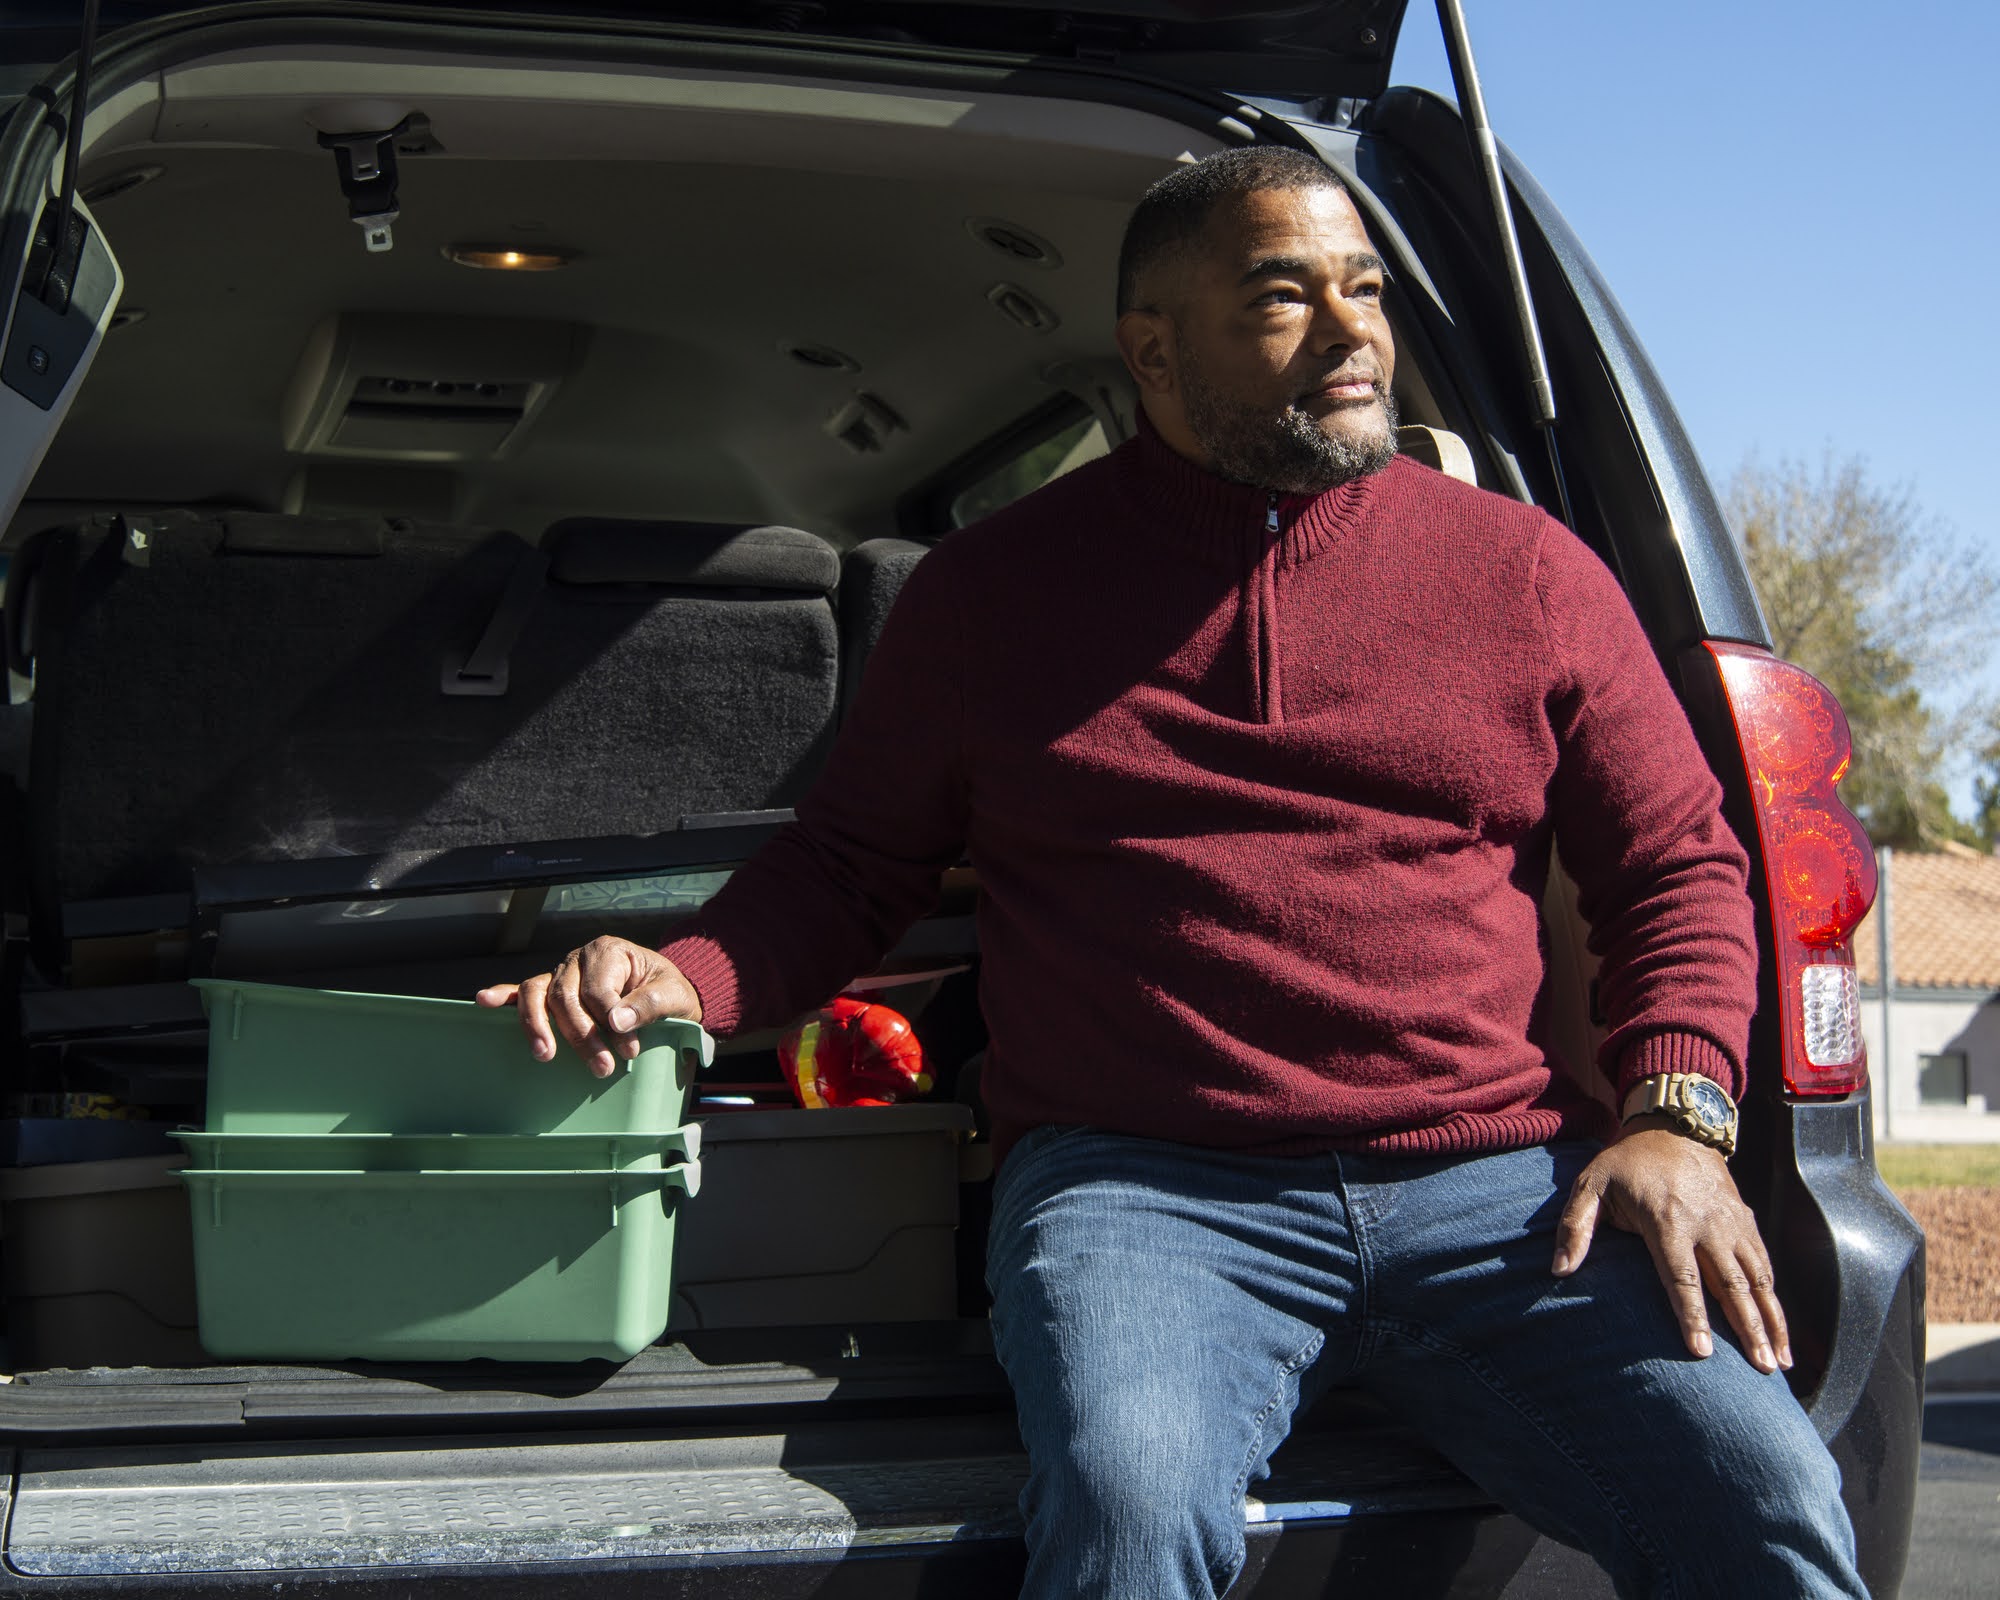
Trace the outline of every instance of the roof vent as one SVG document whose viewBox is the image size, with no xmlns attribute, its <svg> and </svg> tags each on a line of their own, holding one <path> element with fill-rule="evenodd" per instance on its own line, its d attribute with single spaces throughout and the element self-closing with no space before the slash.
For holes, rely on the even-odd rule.
<svg viewBox="0 0 2000 1600">
<path fill-rule="evenodd" d="M 967 218 L 966 227 L 972 236 L 1013 261 L 1052 269 L 1062 266 L 1062 255 L 1052 244 L 1031 230 L 1006 220 L 987 217 Z"/>
<path fill-rule="evenodd" d="M 1039 334 L 1048 334 L 1060 326 L 1060 317 L 1054 310 L 1020 287 L 1002 281 L 987 291 L 986 299 L 1006 317 L 1032 332 Z"/>
<path fill-rule="evenodd" d="M 799 365 L 818 370 L 853 373 L 860 370 L 861 362 L 839 350 L 822 344 L 783 341 L 778 347 L 781 352 Z"/>
</svg>

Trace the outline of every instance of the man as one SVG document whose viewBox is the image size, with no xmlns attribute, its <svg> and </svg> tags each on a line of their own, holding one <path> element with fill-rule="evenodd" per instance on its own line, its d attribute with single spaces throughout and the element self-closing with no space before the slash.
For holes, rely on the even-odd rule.
<svg viewBox="0 0 2000 1600">
<path fill-rule="evenodd" d="M 1546 1053 L 1537 906 L 1556 836 L 1603 955 L 1604 1063 L 1622 1094 L 1740 1091 L 1756 964 L 1743 856 L 1718 813 L 1719 791 L 1614 579 L 1545 515 L 1396 459 L 1384 269 L 1344 188 L 1307 156 L 1257 148 L 1217 156 L 1162 179 L 1137 207 L 1123 249 L 1117 340 L 1144 407 L 1141 437 L 940 545 L 909 579 L 824 777 L 785 829 L 663 953 L 601 939 L 519 988 L 521 1021 L 545 1060 L 565 1041 L 605 1073 L 650 1018 L 686 1015 L 722 1032 L 783 1022 L 866 970 L 934 900 L 939 873 L 968 850 L 980 874 L 987 1101 L 1002 1159 L 988 1251 L 996 1347 L 1015 1387 L 1027 1446 L 1028 1595 L 1167 1597 L 1220 1594 L 1243 1562 L 1243 1499 L 1301 1404 L 1335 1380 L 1374 1388 L 1506 1506 L 1601 1560 L 1625 1594 L 1861 1595 L 1834 1467 L 1778 1374 L 1791 1358 L 1764 1248 L 1704 1122 L 1687 1112 L 1640 1114 L 1618 1131 Z M 1735 1335 L 1712 1339 L 1704 1285 Z"/>
</svg>

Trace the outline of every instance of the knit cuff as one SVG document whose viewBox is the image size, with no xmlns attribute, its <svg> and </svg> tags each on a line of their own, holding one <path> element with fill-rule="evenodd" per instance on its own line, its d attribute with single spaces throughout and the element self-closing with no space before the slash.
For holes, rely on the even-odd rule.
<svg viewBox="0 0 2000 1600">
<path fill-rule="evenodd" d="M 1617 1078 L 1617 1099 L 1621 1106 L 1637 1082 L 1651 1076 L 1674 1073 L 1698 1074 L 1712 1080 L 1734 1099 L 1740 1099 L 1742 1075 L 1725 1052 L 1712 1041 L 1701 1034 L 1668 1031 L 1648 1034 L 1627 1046 L 1620 1057 Z"/>
<path fill-rule="evenodd" d="M 674 965 L 698 995 L 702 1009 L 701 1027 L 713 1036 L 721 1037 L 733 1032 L 740 1021 L 741 999 L 736 964 L 720 944 L 706 935 L 694 934 L 671 940 L 658 952 Z"/>
</svg>

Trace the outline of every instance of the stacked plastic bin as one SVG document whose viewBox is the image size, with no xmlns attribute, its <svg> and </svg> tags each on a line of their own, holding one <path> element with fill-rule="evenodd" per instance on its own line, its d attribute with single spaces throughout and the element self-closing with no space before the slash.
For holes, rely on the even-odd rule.
<svg viewBox="0 0 2000 1600">
<path fill-rule="evenodd" d="M 695 1024 L 665 1021 L 642 1030 L 640 1055 L 603 1080 L 571 1060 L 536 1061 L 511 1011 L 489 1011 L 465 1002 L 349 994 L 211 979 L 201 983 L 211 1025 L 207 1131 L 184 1134 L 202 1344 L 220 1359 L 564 1360 L 631 1357 L 663 1332 L 672 1300 L 672 1245 L 677 1209 L 699 1190 L 699 1127 L 682 1123 L 694 1074 L 712 1058 L 713 1042 Z"/>
</svg>

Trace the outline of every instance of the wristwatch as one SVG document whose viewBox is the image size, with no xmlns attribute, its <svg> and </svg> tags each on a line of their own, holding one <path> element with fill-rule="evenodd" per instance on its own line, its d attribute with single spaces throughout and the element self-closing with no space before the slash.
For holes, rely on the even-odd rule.
<svg viewBox="0 0 2000 1600">
<path fill-rule="evenodd" d="M 1705 1076 L 1688 1072 L 1653 1075 L 1640 1081 L 1629 1093 L 1622 1107 L 1622 1120 L 1628 1122 L 1639 1115 L 1658 1114 L 1667 1118 L 1674 1130 L 1721 1151 L 1725 1157 L 1732 1155 L 1737 1141 L 1738 1115 L 1736 1104 L 1721 1087 Z"/>
</svg>

